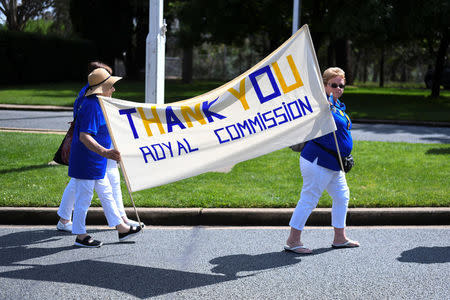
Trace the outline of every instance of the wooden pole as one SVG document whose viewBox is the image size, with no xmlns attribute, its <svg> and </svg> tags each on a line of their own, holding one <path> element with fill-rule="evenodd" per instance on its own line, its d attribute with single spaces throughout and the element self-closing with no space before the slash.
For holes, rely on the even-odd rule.
<svg viewBox="0 0 450 300">
<path fill-rule="evenodd" d="M 337 133 L 333 132 L 334 139 L 336 144 L 336 147 L 338 155 L 340 166 L 342 171 L 345 172 L 344 169 L 341 156 L 339 148 L 337 139 L 336 134 Z"/>
</svg>

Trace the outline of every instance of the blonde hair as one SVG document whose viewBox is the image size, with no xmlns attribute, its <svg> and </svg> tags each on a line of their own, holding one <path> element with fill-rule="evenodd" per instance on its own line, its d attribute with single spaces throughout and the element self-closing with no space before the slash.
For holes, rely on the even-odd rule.
<svg viewBox="0 0 450 300">
<path fill-rule="evenodd" d="M 337 67 L 329 67 L 331 68 L 326 69 L 323 74 L 323 81 L 324 85 L 327 85 L 329 81 L 335 77 L 340 76 L 345 80 L 345 73 L 341 68 Z"/>
</svg>

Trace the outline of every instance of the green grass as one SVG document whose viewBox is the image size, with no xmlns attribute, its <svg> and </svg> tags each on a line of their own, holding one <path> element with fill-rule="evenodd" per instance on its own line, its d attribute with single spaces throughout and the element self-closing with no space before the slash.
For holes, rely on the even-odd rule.
<svg viewBox="0 0 450 300">
<path fill-rule="evenodd" d="M 393 87 L 383 88 L 368 85 L 358 86 L 348 86 L 342 99 L 347 104 L 349 116 L 354 119 L 414 120 L 421 121 L 437 121 L 450 122 L 450 91 L 442 90 L 440 98 L 433 100 L 429 99 L 430 91 L 423 88 L 418 88 L 414 86 L 410 88 Z M 53 84 L 30 85 L 11 87 L 4 87 L 0 89 L 0 103 L 9 104 L 60 105 L 65 106 L 72 106 L 76 96 L 83 83 L 59 83 Z M 191 84 L 184 84 L 180 81 L 174 80 L 166 80 L 165 89 L 165 102 L 169 103 L 190 98 L 212 90 L 220 86 L 224 82 L 214 81 L 196 81 Z M 143 82 L 125 80 L 117 84 L 117 91 L 113 97 L 138 102 L 143 102 L 145 97 L 145 86 Z"/>
<path fill-rule="evenodd" d="M 84 83 L 78 83 L 70 82 L 68 83 L 52 83 L 18 86 L 6 86 L 0 88 L 0 103 L 5 104 L 49 105 L 68 106 L 73 106 L 74 101 Z M 166 80 L 165 85 L 165 102 L 167 103 L 187 99 L 204 93 L 219 87 L 224 82 L 212 81 L 195 81 L 190 84 L 184 84 L 180 81 L 176 80 Z M 145 102 L 145 82 L 131 81 L 125 79 L 117 83 L 117 90 L 114 94 L 114 97 L 135 102 Z"/>
<path fill-rule="evenodd" d="M 354 169 L 346 175 L 351 193 L 350 207 L 403 207 L 450 206 L 450 187 L 448 183 L 450 164 L 450 144 L 420 144 L 369 142 L 358 141 L 355 145 L 353 153 L 356 161 Z M 144 207 L 294 207 L 298 200 L 302 183 L 298 163 L 298 154 L 287 148 L 237 165 L 228 173 L 207 173 L 167 185 L 133 193 L 133 197 L 137 206 Z M 57 207 L 68 179 L 66 166 L 49 166 L 48 164 L 62 139 L 62 135 L 0 132 L 0 206 Z M 331 199 L 325 192 L 319 203 L 319 207 L 331 207 Z M 125 186 L 122 184 L 125 206 L 131 205 Z M 92 205 L 99 206 L 99 202 L 96 198 Z"/>
</svg>

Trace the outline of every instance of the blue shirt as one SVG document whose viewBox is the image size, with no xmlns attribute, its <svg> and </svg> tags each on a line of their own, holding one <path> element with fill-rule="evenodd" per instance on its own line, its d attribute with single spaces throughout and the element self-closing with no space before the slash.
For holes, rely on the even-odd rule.
<svg viewBox="0 0 450 300">
<path fill-rule="evenodd" d="M 74 103 L 73 108 L 73 115 L 74 119 L 76 119 L 76 115 L 78 111 L 80 105 L 82 101 L 79 100 L 84 99 L 84 96 L 88 87 L 89 87 L 89 84 L 86 84 L 80 91 Z"/>
<path fill-rule="evenodd" d="M 336 171 L 342 170 L 336 157 L 322 149 L 314 141 L 320 144 L 324 147 L 337 153 L 336 144 L 332 133 L 320 137 L 306 143 L 304 148 L 301 153 L 301 156 L 311 162 L 318 158 L 317 165 Z M 345 112 L 346 106 L 337 99 L 334 101 L 334 105 L 332 109 L 332 113 L 337 129 L 335 133 L 338 143 L 341 156 L 344 157 L 350 155 L 353 146 L 353 142 L 350 130 L 351 130 L 352 126 L 351 120 Z"/>
<path fill-rule="evenodd" d="M 87 97 L 81 97 L 78 102 L 78 110 L 71 147 L 69 163 L 69 176 L 73 178 L 95 180 L 104 178 L 106 170 L 107 159 L 88 149 L 80 140 L 80 133 L 84 132 L 89 134 L 102 146 L 109 149 L 111 145 L 111 140 L 101 108 L 96 95 L 91 95 Z"/>
</svg>

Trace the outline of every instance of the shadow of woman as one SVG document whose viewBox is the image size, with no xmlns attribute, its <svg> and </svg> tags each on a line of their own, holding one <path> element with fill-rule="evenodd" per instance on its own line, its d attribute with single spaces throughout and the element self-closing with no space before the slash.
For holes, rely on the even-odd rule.
<svg viewBox="0 0 450 300">
<path fill-rule="evenodd" d="M 413 249 L 402 252 L 400 257 L 397 258 L 398 261 L 403 262 L 409 262 L 426 264 L 439 263 L 446 263 L 450 262 L 450 247 L 449 246 L 445 247 L 417 247 Z"/>
<path fill-rule="evenodd" d="M 285 267 L 299 263 L 301 260 L 300 258 L 306 256 L 303 254 L 298 254 L 290 252 L 281 251 L 279 252 L 275 252 L 253 255 L 243 254 L 224 256 L 212 259 L 210 263 L 216 266 L 210 270 L 214 273 L 223 274 L 230 278 L 247 277 L 247 276 L 237 276 L 237 273 L 242 272 L 253 272 Z M 312 254 L 307 255 L 312 256 L 324 253 L 333 250 L 332 248 L 322 248 L 320 249 L 315 249 Z M 247 275 L 252 276 L 254 275 Z"/>
<path fill-rule="evenodd" d="M 54 230 L 44 229 L 46 230 L 30 230 L 12 233 L 0 236 L 0 266 L 10 266 L 19 263 L 30 259 L 42 257 L 58 253 L 58 252 L 70 250 L 74 248 L 73 244 L 62 247 L 34 247 L 37 245 L 46 244 L 60 240 L 64 236 L 68 235 Z"/>
</svg>

